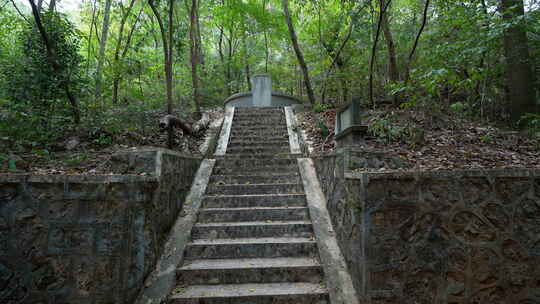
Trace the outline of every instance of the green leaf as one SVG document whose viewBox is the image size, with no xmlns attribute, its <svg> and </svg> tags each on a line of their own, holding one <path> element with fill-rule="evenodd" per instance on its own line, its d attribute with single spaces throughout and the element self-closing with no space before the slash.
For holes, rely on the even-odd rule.
<svg viewBox="0 0 540 304">
<path fill-rule="evenodd" d="M 8 169 L 9 171 L 13 171 L 17 170 L 16 164 L 16 160 L 14 158 L 10 158 L 8 161 Z"/>
</svg>

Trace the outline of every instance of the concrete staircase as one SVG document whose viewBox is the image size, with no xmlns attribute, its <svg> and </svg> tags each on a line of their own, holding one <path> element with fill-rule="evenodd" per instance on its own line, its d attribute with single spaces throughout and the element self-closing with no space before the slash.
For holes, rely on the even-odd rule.
<svg viewBox="0 0 540 304">
<path fill-rule="evenodd" d="M 329 295 L 325 284 L 317 245 L 296 157 L 290 153 L 287 125 L 283 108 L 236 108 L 225 155 L 217 159 L 195 224 L 192 229 L 191 238 L 185 249 L 183 263 L 177 268 L 177 285 L 169 299 L 169 303 L 211 304 L 243 303 L 258 304 L 273 303 L 318 304 L 329 303 Z"/>
</svg>

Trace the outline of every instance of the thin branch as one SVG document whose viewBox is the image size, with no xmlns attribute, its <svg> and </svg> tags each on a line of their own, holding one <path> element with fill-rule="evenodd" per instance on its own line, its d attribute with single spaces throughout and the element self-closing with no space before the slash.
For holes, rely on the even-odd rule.
<svg viewBox="0 0 540 304">
<path fill-rule="evenodd" d="M 26 22 L 30 24 L 30 22 L 25 16 L 19 9 L 14 1 L 15 0 L 11 0 L 11 2 L 14 7 L 18 13 Z"/>
<path fill-rule="evenodd" d="M 405 82 L 407 82 L 409 78 L 410 66 L 419 41 L 421 35 L 424 29 L 427 22 L 427 13 L 429 8 L 430 0 L 426 0 L 424 9 L 423 14 L 423 19 L 421 27 L 417 35 L 412 49 L 409 55 L 408 59 Z"/>
<path fill-rule="evenodd" d="M 379 39 L 381 26 L 383 17 L 392 0 L 388 0 L 388 1 L 383 9 L 381 6 L 381 9 L 378 20 L 376 35 L 375 40 L 373 44 L 370 62 L 370 68 L 369 87 L 370 103 L 371 101 L 373 107 L 375 107 L 375 105 L 373 93 L 373 74 L 374 64 L 376 53 L 377 44 Z"/>
</svg>

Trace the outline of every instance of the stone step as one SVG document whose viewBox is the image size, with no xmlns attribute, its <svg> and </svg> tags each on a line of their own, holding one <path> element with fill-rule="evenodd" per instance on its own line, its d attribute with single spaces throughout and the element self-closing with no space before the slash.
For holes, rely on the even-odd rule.
<svg viewBox="0 0 540 304">
<path fill-rule="evenodd" d="M 215 167 L 247 167 L 270 166 L 293 166 L 296 168 L 298 167 L 296 159 L 281 158 L 267 159 L 269 158 L 259 159 L 255 158 L 255 159 L 229 158 L 224 158 L 216 161 Z"/>
<path fill-rule="evenodd" d="M 252 146 L 284 146 L 289 147 L 289 143 L 288 138 L 284 138 L 275 140 L 266 139 L 262 138 L 258 138 L 257 140 L 246 140 L 242 138 L 234 137 L 236 138 L 231 139 L 228 144 L 228 147 L 237 146 L 247 147 Z"/>
<path fill-rule="evenodd" d="M 327 289 L 323 285 L 315 283 L 306 283 L 294 282 L 292 283 L 261 283 L 239 284 L 207 285 L 194 285 L 186 287 L 181 287 L 174 289 L 179 293 L 173 293 L 169 300 L 169 303 L 180 304 L 329 304 Z"/>
<path fill-rule="evenodd" d="M 198 259 L 217 259 L 240 258 L 263 258 L 286 257 L 316 257 L 318 253 L 316 242 L 314 238 L 282 237 L 271 237 L 269 238 L 247 238 L 225 239 L 198 239 L 194 240 L 188 244 L 185 253 L 185 259 L 189 260 Z"/>
<path fill-rule="evenodd" d="M 254 143 L 261 142 L 285 142 L 289 143 L 288 135 L 286 136 L 281 135 L 279 136 L 272 136 L 268 137 L 268 136 L 264 137 L 258 136 L 231 136 L 230 139 L 229 143 L 244 142 Z"/>
<path fill-rule="evenodd" d="M 289 152 L 290 150 L 289 146 L 279 146 L 275 147 L 267 146 L 250 146 L 248 147 L 227 147 L 226 153 L 228 154 L 233 153 L 251 153 L 255 154 L 260 153 L 272 153 Z"/>
<path fill-rule="evenodd" d="M 303 185 L 298 183 L 286 183 L 284 184 L 234 184 L 218 185 L 214 184 L 208 186 L 207 190 L 206 195 L 210 196 L 215 195 L 237 195 L 260 194 L 282 194 L 303 193 Z"/>
<path fill-rule="evenodd" d="M 285 121 L 233 121 L 232 128 L 234 129 L 238 129 L 240 128 L 249 130 L 268 129 L 287 129 L 287 126 Z"/>
<path fill-rule="evenodd" d="M 269 113 L 271 114 L 255 115 L 246 115 L 242 114 L 234 115 L 233 120 L 235 122 L 251 122 L 255 123 L 259 122 L 263 123 L 270 122 L 279 122 L 286 123 L 286 118 L 285 114 L 281 113 Z"/>
<path fill-rule="evenodd" d="M 237 107 L 235 110 L 235 115 L 240 115 L 238 116 L 245 115 L 278 115 L 276 114 L 284 115 L 284 110 L 282 107 L 254 108 L 241 108 Z"/>
<path fill-rule="evenodd" d="M 297 166 L 258 166 L 254 167 L 240 166 L 236 166 L 232 167 L 214 167 L 213 174 L 220 175 L 242 175 L 246 174 L 265 175 L 272 176 L 270 175 L 287 174 L 294 174 L 298 172 Z"/>
<path fill-rule="evenodd" d="M 192 238 L 195 239 L 237 238 L 270 237 L 304 237 L 309 238 L 313 236 L 313 228 L 310 221 L 255 221 L 251 222 L 217 223 L 198 223 L 194 225 L 192 232 Z"/>
<path fill-rule="evenodd" d="M 271 207 L 288 206 L 292 207 L 297 206 L 307 206 L 305 194 L 290 194 L 268 195 L 235 195 L 213 196 L 207 196 L 203 199 L 202 206 L 204 208 L 219 208 L 242 207 Z"/>
<path fill-rule="evenodd" d="M 177 270 L 177 282 L 181 285 L 224 284 L 259 283 L 302 282 L 319 283 L 322 281 L 322 270 L 318 261 L 313 258 L 255 258 L 251 259 L 206 259 L 189 261 Z"/>
<path fill-rule="evenodd" d="M 277 132 L 281 132 L 288 133 L 286 124 L 267 124 L 263 125 L 259 124 L 251 124 L 233 123 L 231 131 L 252 132 L 266 132 L 270 131 Z"/>
<path fill-rule="evenodd" d="M 209 185 L 241 184 L 252 184 L 289 183 L 301 183 L 301 179 L 299 174 L 283 174 L 279 175 L 270 176 L 258 175 L 212 175 L 209 181 Z"/>
<path fill-rule="evenodd" d="M 276 130 L 276 129 L 254 130 L 238 129 L 234 129 L 234 127 L 231 131 L 231 137 L 245 137 L 243 136 L 250 137 L 258 137 L 262 138 L 275 137 L 279 137 L 288 138 L 288 131 L 283 129 Z"/>
<path fill-rule="evenodd" d="M 296 161 L 297 157 L 298 158 L 303 156 L 300 154 L 293 154 L 289 152 L 277 153 L 261 153 L 257 154 L 245 153 L 238 153 L 225 155 L 215 156 L 214 157 L 219 160 L 237 160 L 241 159 L 242 160 L 251 161 L 260 159 L 264 159 L 272 163 L 274 161 L 278 159 L 292 159 Z"/>
<path fill-rule="evenodd" d="M 309 220 L 309 216 L 307 207 L 242 207 L 238 208 L 204 208 L 199 210 L 198 219 L 198 223 L 223 222 L 240 222 L 263 221 L 274 221 L 283 220 L 281 221 Z"/>
</svg>

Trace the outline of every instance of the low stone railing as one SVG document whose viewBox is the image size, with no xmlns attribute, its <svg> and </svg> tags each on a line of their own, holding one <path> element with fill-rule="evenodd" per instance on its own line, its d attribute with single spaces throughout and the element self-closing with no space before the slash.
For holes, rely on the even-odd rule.
<svg viewBox="0 0 540 304">
<path fill-rule="evenodd" d="M 182 211 L 184 200 L 190 188 L 201 159 L 167 150 L 157 148 L 119 153 L 113 157 L 113 170 L 124 175 L 58 175 L 0 174 L 0 287 L 0 303 L 131 303 L 159 257 L 171 226 Z"/>
<path fill-rule="evenodd" d="M 530 303 L 539 300 L 540 256 L 540 173 L 539 169 L 417 172 L 387 173 L 354 172 L 348 169 L 351 164 L 342 153 L 314 157 L 319 178 L 328 201 L 328 208 L 339 243 L 346 260 L 362 303 Z"/>
</svg>

